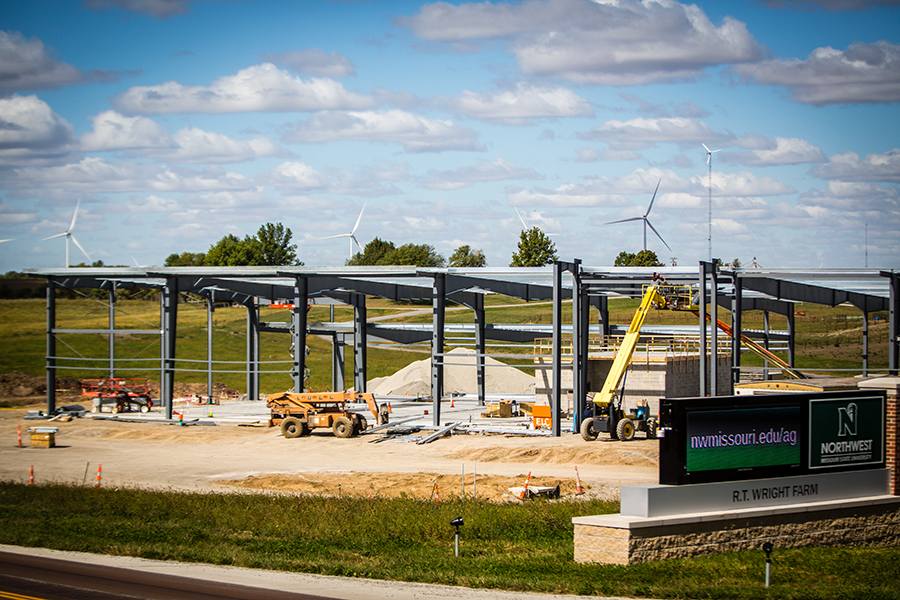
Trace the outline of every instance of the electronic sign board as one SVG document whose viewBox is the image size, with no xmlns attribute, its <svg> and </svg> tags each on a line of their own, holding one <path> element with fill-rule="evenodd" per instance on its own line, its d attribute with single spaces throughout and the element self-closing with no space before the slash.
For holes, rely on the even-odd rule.
<svg viewBox="0 0 900 600">
<path fill-rule="evenodd" d="M 877 468 L 884 467 L 885 411 L 885 394 L 866 391 L 695 398 L 661 399 L 660 416 L 663 435 L 660 441 L 660 483 L 673 485 L 795 476 L 824 472 Z"/>
</svg>

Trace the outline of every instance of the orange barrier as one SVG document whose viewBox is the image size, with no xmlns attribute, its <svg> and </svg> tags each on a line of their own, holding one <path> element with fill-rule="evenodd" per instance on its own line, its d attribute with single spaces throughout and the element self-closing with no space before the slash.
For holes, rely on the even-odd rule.
<svg viewBox="0 0 900 600">
<path fill-rule="evenodd" d="M 583 490 L 578 471 L 577 466 L 575 467 L 576 477 L 576 495 L 581 495 L 584 493 Z"/>
<path fill-rule="evenodd" d="M 33 464 L 30 468 L 29 485 L 34 485 L 34 473 Z"/>
<path fill-rule="evenodd" d="M 17 426 L 17 446 L 21 448 L 22 447 L 21 426 Z"/>
<path fill-rule="evenodd" d="M 96 480 L 96 487 L 100 488 L 101 484 L 101 478 L 102 464 L 98 464 L 98 468 Z"/>
</svg>

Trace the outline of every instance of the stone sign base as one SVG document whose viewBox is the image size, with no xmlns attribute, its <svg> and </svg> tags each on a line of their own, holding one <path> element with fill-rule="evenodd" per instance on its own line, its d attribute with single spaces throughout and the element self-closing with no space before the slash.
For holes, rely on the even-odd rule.
<svg viewBox="0 0 900 600">
<path fill-rule="evenodd" d="M 770 507 L 652 517 L 626 516 L 621 514 L 580 517 L 573 518 L 574 530 L 574 558 L 576 562 L 591 562 L 628 565 L 636 563 L 744 550 L 759 550 L 767 540 L 777 548 L 812 546 L 900 546 L 900 496 L 880 495 L 870 497 Z"/>
</svg>

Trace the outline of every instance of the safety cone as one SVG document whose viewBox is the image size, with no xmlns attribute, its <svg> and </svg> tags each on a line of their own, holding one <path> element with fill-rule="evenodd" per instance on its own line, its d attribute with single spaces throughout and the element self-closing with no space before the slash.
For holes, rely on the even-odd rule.
<svg viewBox="0 0 900 600">
<path fill-rule="evenodd" d="M 17 426 L 17 446 L 21 448 L 23 446 L 22 443 L 21 430 L 21 426 Z"/>
<path fill-rule="evenodd" d="M 440 502 L 438 485 L 437 480 L 435 480 L 433 488 L 432 496 L 435 502 L 438 503 Z"/>
<path fill-rule="evenodd" d="M 392 410 L 391 403 L 388 403 L 388 413 L 391 414 L 392 414 Z"/>
<path fill-rule="evenodd" d="M 577 466 L 575 467 L 576 477 L 576 495 L 581 495 L 584 493 L 580 479 L 578 471 Z"/>
<path fill-rule="evenodd" d="M 100 488 L 101 484 L 101 480 L 102 464 L 98 464 L 98 468 L 96 480 L 96 487 Z"/>
<path fill-rule="evenodd" d="M 451 398 L 451 402 L 450 407 L 453 408 L 455 407 L 454 400 L 455 399 Z"/>
<path fill-rule="evenodd" d="M 182 410 L 179 414 L 179 426 L 183 426 L 184 425 L 183 416 L 183 412 Z"/>
<path fill-rule="evenodd" d="M 34 473 L 33 464 L 30 468 L 29 485 L 34 485 Z"/>
<path fill-rule="evenodd" d="M 211 405 L 209 408 L 208 418 L 213 418 L 213 409 Z"/>
<path fill-rule="evenodd" d="M 527 497 L 528 493 L 528 488 L 531 476 L 531 472 L 529 471 L 528 475 L 527 475 L 525 483 L 521 493 L 520 492 L 520 497 L 521 499 L 525 499 Z"/>
</svg>

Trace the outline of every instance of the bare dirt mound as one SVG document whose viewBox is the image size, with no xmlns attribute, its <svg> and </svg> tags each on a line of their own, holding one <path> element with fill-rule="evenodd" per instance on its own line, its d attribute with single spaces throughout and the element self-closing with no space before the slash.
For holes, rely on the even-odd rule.
<svg viewBox="0 0 900 600">
<path fill-rule="evenodd" d="M 302 494 L 331 496 L 348 495 L 362 497 L 406 497 L 427 500 L 432 499 L 435 481 L 440 500 L 463 496 L 463 475 L 442 475 L 430 473 L 375 473 L 343 472 L 321 473 L 308 473 L 257 475 L 238 480 L 219 481 L 220 484 L 248 489 L 298 493 Z M 526 478 L 525 474 L 515 477 L 503 477 L 487 475 L 475 477 L 470 473 L 465 476 L 465 497 L 470 498 L 477 492 L 477 498 L 496 502 L 519 501 L 508 491 L 508 487 L 522 487 Z M 572 496 L 576 491 L 575 479 L 570 480 L 548 477 L 532 477 L 528 485 L 552 487 L 559 485 L 561 496 Z M 588 491 L 588 486 L 583 484 L 583 490 Z"/>
<path fill-rule="evenodd" d="M 509 448 L 487 447 L 465 449 L 451 454 L 454 458 L 487 462 L 536 463 L 545 464 L 602 464 L 628 466 L 655 467 L 658 463 L 658 443 L 640 441 L 635 443 L 612 441 L 599 441 L 590 443 L 585 442 L 577 446 L 560 446 Z"/>
<path fill-rule="evenodd" d="M 47 389 L 47 380 L 45 376 L 35 376 L 20 372 L 13 372 L 0 375 L 0 397 L 27 397 L 45 394 Z M 56 377 L 56 390 L 71 390 L 76 393 L 80 393 L 79 379 L 70 377 Z"/>
</svg>

